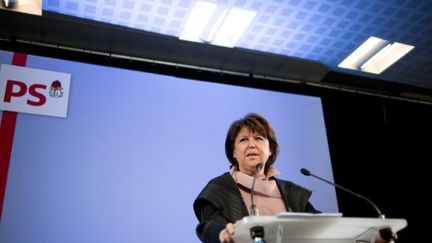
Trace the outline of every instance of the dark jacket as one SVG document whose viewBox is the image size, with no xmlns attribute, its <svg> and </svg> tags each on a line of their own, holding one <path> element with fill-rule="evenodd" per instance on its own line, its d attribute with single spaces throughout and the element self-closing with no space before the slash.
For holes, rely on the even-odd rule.
<svg viewBox="0 0 432 243">
<path fill-rule="evenodd" d="M 200 222 L 196 228 L 196 232 L 201 241 L 208 243 L 219 242 L 219 233 L 225 226 L 228 222 L 234 223 L 244 217 L 249 215 L 248 211 L 243 200 L 239 189 L 231 175 L 227 172 L 211 180 L 204 188 L 195 200 L 193 205 L 196 216 Z M 304 212 L 319 213 L 308 201 L 312 192 L 291 182 L 272 177 L 276 182 L 287 210 L 294 212 Z"/>
</svg>

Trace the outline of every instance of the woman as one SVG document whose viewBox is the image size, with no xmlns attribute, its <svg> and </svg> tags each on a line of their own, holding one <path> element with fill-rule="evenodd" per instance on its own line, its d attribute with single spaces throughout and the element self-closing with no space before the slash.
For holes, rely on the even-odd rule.
<svg viewBox="0 0 432 243">
<path fill-rule="evenodd" d="M 319 213 L 308 201 L 311 195 L 310 191 L 291 182 L 275 178 L 279 173 L 273 166 L 278 154 L 278 145 L 275 133 L 267 120 L 258 114 L 248 114 L 242 119 L 236 121 L 229 127 L 225 143 L 225 153 L 231 164 L 231 171 L 223 174 L 211 180 L 198 196 L 194 203 L 194 210 L 199 222 L 196 229 L 198 237 L 204 242 L 234 242 L 232 238 L 235 231 L 235 222 L 251 214 L 251 188 L 254 175 L 256 174 L 256 179 L 254 199 L 259 215 L 276 215 L 285 211 Z M 257 164 L 262 166 L 262 170 L 257 170 Z"/>
</svg>

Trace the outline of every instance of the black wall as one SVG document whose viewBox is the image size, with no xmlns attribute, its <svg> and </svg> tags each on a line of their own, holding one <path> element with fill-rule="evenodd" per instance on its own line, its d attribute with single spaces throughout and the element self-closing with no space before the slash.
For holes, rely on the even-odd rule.
<svg viewBox="0 0 432 243">
<path fill-rule="evenodd" d="M 361 95 L 342 93 L 335 93 L 330 95 L 326 94 L 322 98 L 333 167 L 336 182 L 350 189 L 371 199 L 388 218 L 406 218 L 409 226 L 398 233 L 400 243 L 427 241 L 427 227 L 430 223 L 429 202 L 430 190 L 428 184 L 429 176 L 432 176 L 428 169 L 428 163 L 432 162 L 431 156 L 432 120 L 432 106 L 421 104 Z M 340 211 L 346 216 L 359 217 L 376 217 L 376 213 L 371 205 L 361 199 L 342 191 L 337 191 Z"/>
</svg>

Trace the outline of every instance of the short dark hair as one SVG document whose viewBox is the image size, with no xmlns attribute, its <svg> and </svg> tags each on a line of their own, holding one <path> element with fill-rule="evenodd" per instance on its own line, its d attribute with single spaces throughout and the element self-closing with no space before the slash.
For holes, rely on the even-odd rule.
<svg viewBox="0 0 432 243">
<path fill-rule="evenodd" d="M 268 159 L 263 172 L 267 173 L 268 170 L 276 160 L 279 150 L 276 135 L 273 129 L 268 121 L 262 116 L 255 113 L 251 113 L 244 116 L 243 118 L 233 122 L 230 127 L 227 134 L 225 142 L 225 152 L 228 159 L 232 166 L 239 167 L 237 161 L 233 155 L 235 143 L 235 140 L 240 131 L 244 127 L 249 128 L 251 132 L 255 132 L 264 137 L 269 141 L 269 146 L 271 153 L 270 157 Z"/>
</svg>

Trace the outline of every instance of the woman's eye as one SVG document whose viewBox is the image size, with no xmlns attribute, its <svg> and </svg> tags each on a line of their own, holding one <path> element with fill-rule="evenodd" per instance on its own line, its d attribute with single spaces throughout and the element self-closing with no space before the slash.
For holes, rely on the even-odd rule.
<svg viewBox="0 0 432 243">
<path fill-rule="evenodd" d="M 260 136 L 256 137 L 257 140 L 264 140 L 264 137 Z"/>
<path fill-rule="evenodd" d="M 238 141 L 242 142 L 246 141 L 246 138 L 240 138 L 240 140 Z"/>
</svg>

